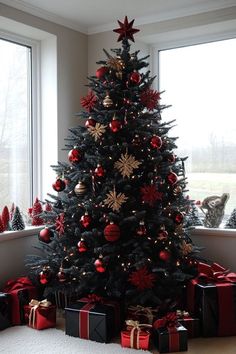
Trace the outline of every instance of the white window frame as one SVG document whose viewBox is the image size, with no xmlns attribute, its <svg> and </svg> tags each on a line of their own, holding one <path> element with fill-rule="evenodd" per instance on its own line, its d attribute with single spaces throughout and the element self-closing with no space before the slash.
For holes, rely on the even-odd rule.
<svg viewBox="0 0 236 354">
<path fill-rule="evenodd" d="M 41 108 L 41 86 L 40 63 L 40 42 L 35 40 L 30 39 L 20 35 L 18 35 L 0 30 L 0 38 L 4 40 L 9 41 L 20 45 L 24 45 L 31 48 L 31 101 L 30 103 L 31 107 L 30 132 L 30 136 L 31 162 L 30 160 L 31 168 L 31 179 L 30 194 L 29 199 L 30 205 L 32 205 L 34 196 L 41 196 L 42 186 L 42 131 Z"/>
<path fill-rule="evenodd" d="M 220 27 L 218 24 L 201 27 L 202 26 L 196 27 L 192 32 L 192 28 L 188 29 L 180 30 L 172 33 L 170 32 L 162 33 L 158 36 L 157 34 L 157 40 L 156 44 L 150 46 L 150 69 L 153 74 L 153 76 L 157 76 L 157 80 L 154 80 L 153 87 L 154 89 L 159 90 L 159 83 L 158 79 L 159 75 L 159 53 L 161 50 L 165 50 L 194 45 L 202 44 L 211 42 L 224 40 L 236 38 L 236 30 L 235 21 L 230 21 L 225 23 L 225 24 L 221 22 Z M 236 237 L 236 229 L 210 228 L 200 226 L 196 226 L 191 230 L 191 234 L 194 238 L 194 235 L 199 235 L 212 236 L 213 234 L 222 235 L 227 235 L 231 236 Z"/>
</svg>

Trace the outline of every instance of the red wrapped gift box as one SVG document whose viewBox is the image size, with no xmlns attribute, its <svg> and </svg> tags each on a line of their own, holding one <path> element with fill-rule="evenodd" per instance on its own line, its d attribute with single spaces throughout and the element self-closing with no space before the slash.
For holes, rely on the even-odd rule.
<svg viewBox="0 0 236 354">
<path fill-rule="evenodd" d="M 152 327 L 151 325 L 147 324 L 141 324 L 140 325 L 138 321 L 128 320 L 126 322 L 127 326 L 127 330 L 125 330 L 121 331 L 121 346 L 130 348 L 148 350 L 149 346 L 150 334 L 148 327 Z"/>
<path fill-rule="evenodd" d="M 25 324 L 24 309 L 24 305 L 28 304 L 31 298 L 37 298 L 37 290 L 36 288 L 27 277 L 21 277 L 14 280 L 9 280 L 4 287 L 4 292 L 9 294 L 10 298 L 11 316 L 11 321 L 12 325 L 16 325 Z"/>
<path fill-rule="evenodd" d="M 46 300 L 40 301 L 35 300 L 31 300 L 30 304 L 24 306 L 25 314 L 25 319 L 28 325 L 33 328 L 35 329 L 42 330 L 42 329 L 51 328 L 56 326 L 56 306 L 51 304 L 50 302 Z"/>
</svg>

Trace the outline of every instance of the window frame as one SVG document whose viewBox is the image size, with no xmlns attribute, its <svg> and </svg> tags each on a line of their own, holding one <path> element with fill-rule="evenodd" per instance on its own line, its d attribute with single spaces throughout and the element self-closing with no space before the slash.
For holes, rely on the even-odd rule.
<svg viewBox="0 0 236 354">
<path fill-rule="evenodd" d="M 40 63 L 40 42 L 26 37 L 5 31 L 0 29 L 0 38 L 7 41 L 17 44 L 29 47 L 31 50 L 31 58 L 30 69 L 31 73 L 30 82 L 31 89 L 30 96 L 30 112 L 31 118 L 29 124 L 30 137 L 29 138 L 30 160 L 30 176 L 31 181 L 30 185 L 29 206 L 33 204 L 33 200 L 34 196 L 41 196 L 42 186 L 42 130 L 41 107 L 41 86 Z"/>
</svg>

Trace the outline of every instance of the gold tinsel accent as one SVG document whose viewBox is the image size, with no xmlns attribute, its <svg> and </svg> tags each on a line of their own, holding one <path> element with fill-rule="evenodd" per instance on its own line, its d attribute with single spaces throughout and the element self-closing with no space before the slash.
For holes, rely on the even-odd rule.
<svg viewBox="0 0 236 354">
<path fill-rule="evenodd" d="M 130 177 L 133 173 L 134 169 L 137 169 L 141 163 L 142 162 L 137 161 L 133 155 L 128 155 L 127 151 L 126 153 L 121 155 L 120 159 L 116 162 L 115 161 L 114 167 L 119 170 L 119 171 L 123 177 Z"/>
<path fill-rule="evenodd" d="M 108 59 L 107 64 L 108 66 L 114 70 L 118 71 L 122 71 L 125 67 L 125 65 L 121 58 L 116 58 L 112 57 Z"/>
<path fill-rule="evenodd" d="M 181 247 L 182 253 L 185 257 L 186 256 L 190 253 L 191 253 L 193 248 L 191 243 L 187 243 L 186 241 L 183 241 L 180 247 Z"/>
</svg>

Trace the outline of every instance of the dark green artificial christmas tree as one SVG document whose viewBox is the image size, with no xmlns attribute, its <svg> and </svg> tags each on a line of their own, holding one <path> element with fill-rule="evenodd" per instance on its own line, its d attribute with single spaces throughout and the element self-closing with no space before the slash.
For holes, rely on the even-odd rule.
<svg viewBox="0 0 236 354">
<path fill-rule="evenodd" d="M 122 48 L 111 50 L 111 54 L 104 50 L 107 59 L 98 62 L 97 74 L 89 78 L 89 91 L 87 96 L 82 98 L 81 103 L 85 110 L 77 115 L 84 119 L 85 125 L 70 129 L 70 135 L 67 139 L 68 161 L 53 167 L 57 174 L 57 179 L 52 188 L 58 192 L 58 196 L 53 196 L 52 211 L 44 212 L 43 217 L 48 226 L 40 236 L 39 248 L 43 251 L 42 256 L 28 256 L 27 264 L 30 268 L 30 276 L 45 285 L 46 293 L 61 291 L 74 291 L 79 295 L 91 293 L 108 297 L 125 299 L 127 303 L 156 305 L 164 303 L 173 303 L 184 282 L 192 276 L 195 270 L 192 259 L 193 247 L 190 240 L 185 235 L 183 228 L 184 217 L 188 201 L 184 196 L 186 185 L 186 179 L 184 175 L 183 160 L 174 154 L 176 138 L 167 136 L 174 122 L 161 122 L 161 111 L 167 107 L 160 104 L 160 93 L 151 88 L 154 78 L 150 77 L 150 72 L 144 69 L 148 66 L 145 58 L 138 58 L 139 51 L 130 54 L 130 41 L 138 30 L 132 27 L 134 21 L 128 22 L 127 16 L 123 23 L 119 21 L 120 28 L 113 31 L 119 33 L 118 41 L 122 41 Z"/>
<path fill-rule="evenodd" d="M 236 209 L 233 209 L 233 210 L 225 225 L 225 228 L 228 229 L 236 229 Z"/>
</svg>

